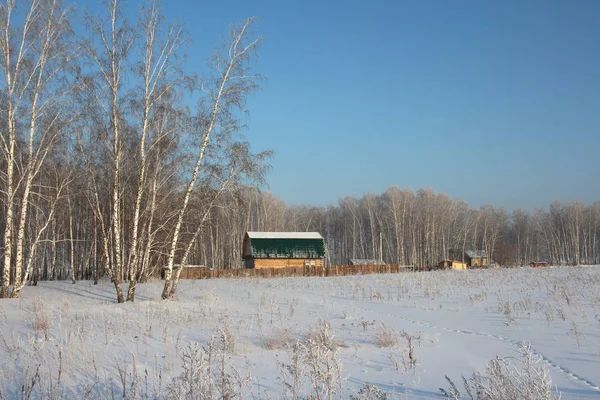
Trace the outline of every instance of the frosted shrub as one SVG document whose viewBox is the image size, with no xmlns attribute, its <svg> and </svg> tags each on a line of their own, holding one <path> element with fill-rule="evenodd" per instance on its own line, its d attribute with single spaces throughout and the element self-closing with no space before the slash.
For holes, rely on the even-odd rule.
<svg viewBox="0 0 600 400">
<path fill-rule="evenodd" d="M 375 385 L 365 384 L 359 391 L 357 395 L 351 395 L 349 400 L 387 400 L 388 398 L 387 393 Z"/>
<path fill-rule="evenodd" d="M 556 400 L 561 398 L 560 394 L 553 391 L 553 384 L 548 370 L 543 359 L 539 356 L 534 354 L 530 346 L 522 343 L 519 348 L 520 359 L 504 358 L 497 357 L 486 364 L 486 376 L 476 373 L 469 379 L 463 378 L 464 389 L 468 398 L 476 400 Z M 445 376 L 450 385 L 450 389 L 439 389 L 446 398 L 457 399 L 463 398 L 460 391 L 451 379 Z"/>
<path fill-rule="evenodd" d="M 396 332 L 390 327 L 384 324 L 382 324 L 379 329 L 379 330 L 375 336 L 375 342 L 377 346 L 381 348 L 390 347 L 394 347 L 398 345 L 398 337 Z"/>
<path fill-rule="evenodd" d="M 405 371 L 411 370 L 415 372 L 417 361 L 415 354 L 413 342 L 413 336 L 406 331 L 402 330 L 401 335 L 406 341 L 407 345 L 407 348 L 404 355 L 404 363 Z"/>
<path fill-rule="evenodd" d="M 191 399 L 198 399 L 203 397 L 207 397 L 214 393 L 213 384 L 210 377 L 206 373 L 209 369 L 209 352 L 206 348 L 200 347 L 197 343 L 193 343 L 185 349 L 181 357 L 183 362 L 182 368 L 184 372 L 178 377 L 174 378 L 167 388 L 167 394 L 166 398 L 171 400 L 188 398 Z M 209 346 L 212 349 L 212 337 Z"/>
<path fill-rule="evenodd" d="M 343 384 L 343 380 L 341 376 L 341 362 L 338 356 L 338 348 L 327 346 L 334 341 L 327 341 L 309 338 L 306 344 L 306 354 L 305 363 L 309 372 L 310 379 L 313 392 L 316 399 L 333 399 L 335 395 L 341 391 Z"/>
<path fill-rule="evenodd" d="M 49 313 L 45 310 L 41 299 L 38 297 L 33 300 L 32 304 L 33 312 L 33 318 L 31 322 L 32 328 L 36 334 L 40 333 L 43 334 L 45 340 L 48 341 L 49 339 L 49 333 L 51 326 L 51 317 Z"/>
<path fill-rule="evenodd" d="M 293 344 L 286 344 L 285 348 L 289 359 L 288 363 L 278 361 L 278 365 L 281 371 L 281 375 L 280 380 L 284 388 L 286 398 L 298 399 L 304 388 L 305 366 L 305 359 L 306 349 L 303 343 L 298 341 Z"/>
<path fill-rule="evenodd" d="M 243 388 L 249 383 L 249 378 L 241 376 L 233 364 L 231 354 L 231 343 L 224 331 L 220 331 L 217 339 L 214 334 L 205 346 L 200 346 L 196 343 L 192 343 L 182 352 L 183 374 L 173 379 L 167 388 L 166 398 L 170 400 L 181 400 L 210 399 L 215 398 L 228 399 L 243 398 Z"/>
<path fill-rule="evenodd" d="M 229 323 L 225 323 L 224 328 L 218 328 L 219 336 L 219 342 L 223 351 L 234 355 L 236 348 L 236 339 L 230 327 Z"/>
<path fill-rule="evenodd" d="M 338 355 L 340 345 L 331 332 L 329 323 L 320 321 L 317 327 L 312 330 L 304 343 L 298 341 L 294 344 L 286 346 L 286 351 L 289 359 L 288 363 L 278 362 L 282 374 L 280 378 L 285 390 L 285 397 L 294 399 L 302 398 L 306 387 L 311 389 L 307 397 L 318 400 L 329 400 L 341 398 L 344 380 L 341 375 L 342 371 L 342 365 Z"/>
<path fill-rule="evenodd" d="M 308 334 L 307 339 L 307 343 L 310 342 L 316 343 L 323 347 L 333 351 L 340 347 L 348 347 L 346 343 L 345 343 L 334 335 L 331 329 L 329 321 L 318 320 L 316 326 L 312 328 Z"/>
<path fill-rule="evenodd" d="M 286 345 L 294 342 L 295 341 L 292 330 L 288 327 L 289 328 L 275 328 L 272 333 L 268 336 L 263 338 L 260 343 L 261 346 L 269 350 L 279 350 L 284 349 Z"/>
</svg>

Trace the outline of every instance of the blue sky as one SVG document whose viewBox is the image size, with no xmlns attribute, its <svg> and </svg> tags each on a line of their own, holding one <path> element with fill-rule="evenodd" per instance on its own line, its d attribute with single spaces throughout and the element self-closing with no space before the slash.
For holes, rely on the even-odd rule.
<svg viewBox="0 0 600 400">
<path fill-rule="evenodd" d="M 255 150 L 275 149 L 268 189 L 289 204 L 328 205 L 345 196 L 360 196 L 367 192 L 381 193 L 390 186 L 418 188 L 428 187 L 466 201 L 473 207 L 491 203 L 508 209 L 546 207 L 554 200 L 567 201 L 575 199 L 589 203 L 600 199 L 600 1 L 506 1 L 256 1 L 230 0 L 223 2 L 164 0 L 165 14 L 188 24 L 193 41 L 188 68 L 202 72 L 208 55 L 230 23 L 252 16 L 262 17 L 257 29 L 265 38 L 256 70 L 268 77 L 262 91 L 252 96 L 248 104 L 250 114 L 248 136 Z"/>
</svg>

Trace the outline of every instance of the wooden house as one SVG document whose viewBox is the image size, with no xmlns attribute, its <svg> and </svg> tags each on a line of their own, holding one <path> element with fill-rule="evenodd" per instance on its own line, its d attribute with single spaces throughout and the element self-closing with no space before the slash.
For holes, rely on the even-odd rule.
<svg viewBox="0 0 600 400">
<path fill-rule="evenodd" d="M 449 254 L 449 258 L 453 260 L 457 260 L 466 263 L 469 268 L 487 268 L 489 265 L 489 258 L 485 250 L 467 250 L 463 252 L 462 250 L 450 250 Z"/>
<path fill-rule="evenodd" d="M 283 268 L 290 267 L 323 266 L 323 262 L 325 255 L 325 247 L 323 237 L 317 232 L 246 232 L 243 243 L 243 258 L 245 268 Z"/>
<path fill-rule="evenodd" d="M 464 270 L 468 269 L 467 268 L 467 264 L 463 262 L 449 259 L 448 259 L 442 261 L 438 264 L 438 268 L 441 269 Z"/>
</svg>

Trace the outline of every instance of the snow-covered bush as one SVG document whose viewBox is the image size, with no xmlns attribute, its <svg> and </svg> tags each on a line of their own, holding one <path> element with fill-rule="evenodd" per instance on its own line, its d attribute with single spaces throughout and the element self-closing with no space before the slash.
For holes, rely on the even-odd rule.
<svg viewBox="0 0 600 400">
<path fill-rule="evenodd" d="M 230 339 L 232 338 L 220 329 L 217 335 L 213 335 L 205 346 L 201 346 L 196 343 L 192 343 L 185 349 L 181 358 L 183 362 L 181 375 L 174 378 L 167 387 L 166 400 L 194 400 L 218 398 L 225 399 L 242 399 L 244 390 L 250 380 L 248 376 L 242 376 L 236 368 L 233 362 L 231 353 L 232 349 Z"/>
<path fill-rule="evenodd" d="M 350 395 L 350 400 L 388 400 L 388 396 L 387 393 L 375 385 L 366 384 L 358 391 L 357 395 Z"/>
<path fill-rule="evenodd" d="M 280 380 L 283 384 L 286 398 L 298 399 L 307 394 L 308 398 L 320 400 L 329 400 L 341 398 L 343 390 L 342 365 L 338 355 L 341 342 L 336 339 L 332 332 L 328 322 L 321 321 L 312 329 L 304 342 L 298 342 L 285 346 L 289 362 L 278 362 L 281 372 Z M 307 389 L 309 393 L 304 393 Z"/>
<path fill-rule="evenodd" d="M 386 325 L 382 323 L 379 329 L 375 335 L 375 343 L 379 348 L 393 347 L 397 346 L 399 342 L 399 336 L 391 327 Z"/>
<path fill-rule="evenodd" d="M 462 378 L 466 397 L 472 400 L 556 400 L 562 397 L 555 389 L 545 362 L 541 356 L 535 354 L 528 344 L 522 343 L 519 347 L 520 358 L 516 359 L 512 357 L 496 357 L 486 364 L 486 375 L 484 376 L 479 373 L 474 373 L 470 379 Z M 454 399 L 462 399 L 463 395 L 452 380 L 446 375 L 446 379 L 451 387 L 447 389 L 440 388 L 441 393 L 447 398 Z"/>
</svg>

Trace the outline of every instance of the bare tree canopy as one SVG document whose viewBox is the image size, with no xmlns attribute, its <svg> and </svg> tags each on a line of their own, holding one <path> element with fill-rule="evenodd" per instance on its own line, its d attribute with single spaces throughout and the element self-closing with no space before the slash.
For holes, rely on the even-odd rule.
<svg viewBox="0 0 600 400">
<path fill-rule="evenodd" d="M 159 264 L 185 263 L 201 236 L 218 199 L 244 183 L 262 183 L 270 151 L 254 154 L 243 136 L 246 96 L 256 90 L 262 78 L 249 70 L 262 38 L 252 31 L 257 19 L 251 18 L 234 27 L 206 68 L 189 75 L 182 73 L 190 38 L 184 26 L 166 21 L 158 0 L 145 1 L 134 22 L 126 18 L 123 0 L 104 0 L 99 13 L 82 12 L 86 31 L 76 38 L 69 23 L 79 17 L 58 0 L 35 0 L 16 2 L 8 0 L 0 6 L 0 48 L 2 80 L 2 143 L 2 201 L 3 253 L 1 297 L 17 297 L 25 282 L 41 279 L 98 279 L 106 274 L 114 283 L 118 303 L 135 299 L 135 285 L 157 271 Z M 197 106 L 190 105 L 188 100 L 194 91 L 202 98 Z M 178 275 L 172 281 L 165 299 L 175 292 Z M 130 282 L 125 296 L 121 283 Z"/>
</svg>

